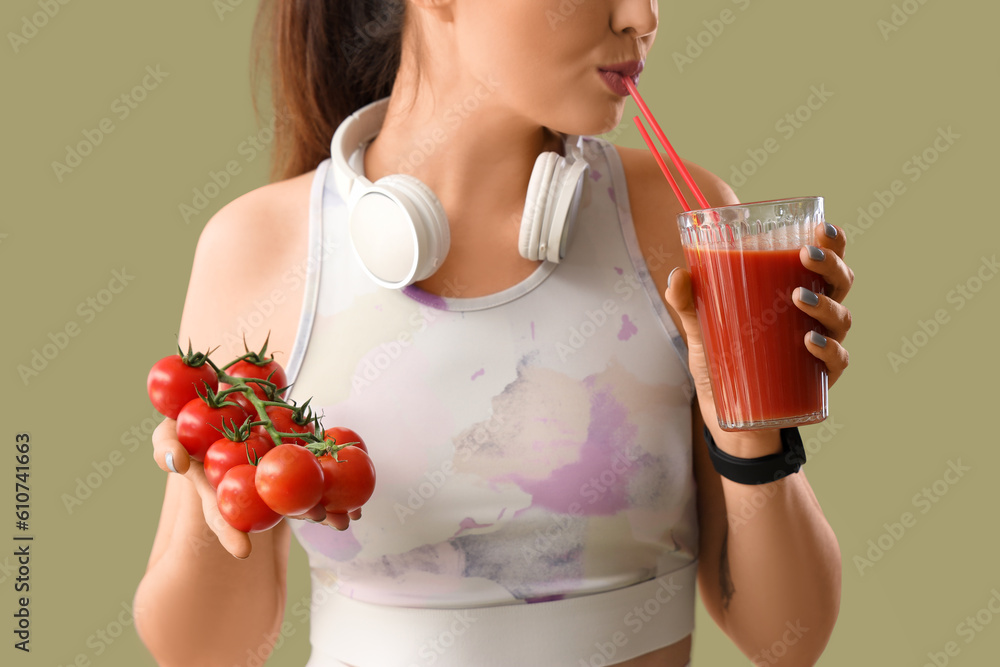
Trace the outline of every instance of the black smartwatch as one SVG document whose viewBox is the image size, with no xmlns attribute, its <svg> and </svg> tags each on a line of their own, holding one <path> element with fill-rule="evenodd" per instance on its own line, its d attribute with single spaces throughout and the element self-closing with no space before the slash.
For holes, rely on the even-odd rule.
<svg viewBox="0 0 1000 667">
<path fill-rule="evenodd" d="M 774 482 L 790 474 L 796 473 L 807 460 L 801 437 L 797 428 L 781 428 L 780 433 L 782 452 L 755 458 L 741 458 L 733 456 L 719 449 L 706 425 L 704 433 L 713 466 L 718 473 L 730 480 L 741 484 L 756 485 Z"/>
</svg>

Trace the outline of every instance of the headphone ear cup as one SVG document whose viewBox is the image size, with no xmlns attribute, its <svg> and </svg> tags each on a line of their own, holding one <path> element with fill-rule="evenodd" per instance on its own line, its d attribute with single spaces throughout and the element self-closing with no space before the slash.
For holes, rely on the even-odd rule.
<svg viewBox="0 0 1000 667">
<path fill-rule="evenodd" d="M 439 268 L 450 248 L 450 235 L 446 214 L 439 200 L 427 186 L 414 177 L 404 174 L 395 174 L 381 178 L 358 195 L 349 212 L 349 228 L 354 251 L 366 273 L 377 283 L 385 287 L 398 289 L 428 277 Z"/>
<path fill-rule="evenodd" d="M 549 235 L 546 251 L 546 260 L 558 263 L 565 255 L 575 222 L 590 166 L 585 160 L 580 159 L 570 164 L 562 160 L 554 177 L 553 195 L 554 203 L 550 214 Z"/>
<path fill-rule="evenodd" d="M 590 167 L 577 146 L 572 146 L 568 153 L 572 161 L 554 152 L 541 153 L 536 160 L 529 184 L 519 237 L 519 252 L 525 259 L 558 262 L 564 257 L 581 198 L 586 176 Z"/>
<path fill-rule="evenodd" d="M 561 156 L 553 152 L 544 152 L 537 157 L 530 177 L 519 235 L 519 251 L 522 257 L 535 261 L 545 259 L 546 249 L 549 237 L 549 228 L 551 221 L 550 209 L 554 191 L 553 182 Z"/>
</svg>

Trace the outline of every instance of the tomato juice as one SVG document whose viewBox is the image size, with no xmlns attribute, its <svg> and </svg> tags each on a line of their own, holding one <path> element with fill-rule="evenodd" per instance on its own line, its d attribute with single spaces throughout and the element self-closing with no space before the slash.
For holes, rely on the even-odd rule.
<svg viewBox="0 0 1000 667">
<path fill-rule="evenodd" d="M 824 294 L 825 282 L 821 276 L 805 268 L 800 261 L 798 247 L 783 249 L 744 249 L 710 246 L 684 247 L 685 256 L 692 274 L 694 298 L 710 367 L 711 381 L 720 425 L 725 431 L 780 427 L 820 422 L 827 416 L 827 378 L 825 364 L 813 356 L 805 346 L 804 337 L 811 330 L 827 333 L 818 322 L 797 308 L 792 301 L 792 291 L 799 286 Z"/>
</svg>

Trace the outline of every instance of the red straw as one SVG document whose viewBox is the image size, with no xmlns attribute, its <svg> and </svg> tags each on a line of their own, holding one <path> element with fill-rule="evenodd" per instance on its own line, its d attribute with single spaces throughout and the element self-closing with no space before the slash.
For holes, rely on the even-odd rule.
<svg viewBox="0 0 1000 667">
<path fill-rule="evenodd" d="M 634 121 L 645 142 L 656 160 L 678 200 L 682 205 L 684 211 L 690 211 L 691 208 L 665 163 L 656 147 L 653 143 L 641 121 L 639 116 L 634 116 Z"/>
<path fill-rule="evenodd" d="M 664 146 L 673 163 L 696 198 L 701 206 L 706 209 L 711 207 L 683 164 L 680 158 L 670 143 L 640 95 L 634 83 L 630 77 L 622 76 L 623 81 L 629 92 L 635 100 L 644 116 L 658 138 Z"/>
</svg>

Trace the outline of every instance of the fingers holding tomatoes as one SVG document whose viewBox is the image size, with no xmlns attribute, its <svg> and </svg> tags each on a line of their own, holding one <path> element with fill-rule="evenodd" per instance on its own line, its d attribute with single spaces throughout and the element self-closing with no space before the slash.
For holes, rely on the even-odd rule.
<svg viewBox="0 0 1000 667">
<path fill-rule="evenodd" d="M 250 555 L 252 546 L 248 533 L 228 518 L 222 511 L 222 504 L 229 503 L 229 508 L 238 517 L 242 516 L 243 520 L 251 520 L 249 512 L 243 514 L 242 508 L 247 504 L 247 500 L 239 494 L 239 489 L 225 491 L 226 494 L 232 493 L 232 497 L 218 494 L 207 481 L 201 463 L 193 462 L 191 468 L 185 477 L 193 483 L 201 501 L 203 515 L 206 523 L 216 536 L 223 547 L 236 558 L 245 559 Z M 225 482 L 225 477 L 220 486 Z"/>
<path fill-rule="evenodd" d="M 168 472 L 175 472 L 192 484 L 200 501 L 205 522 L 217 537 L 221 545 L 230 553 L 239 558 L 245 558 L 250 554 L 251 544 L 248 535 L 232 526 L 222 515 L 217 504 L 216 492 L 206 478 L 204 469 L 201 463 L 190 458 L 187 451 L 177 438 L 176 423 L 173 419 L 166 419 L 155 428 L 152 438 L 154 449 L 154 459 L 161 469 Z"/>
<path fill-rule="evenodd" d="M 190 458 L 187 451 L 177 438 L 176 421 L 170 418 L 166 418 L 154 429 L 152 436 L 154 462 L 165 472 L 175 472 L 183 475 L 189 470 Z"/>
<path fill-rule="evenodd" d="M 250 551 L 249 533 L 271 530 L 285 516 L 320 522 L 343 531 L 361 516 L 361 507 L 374 492 L 375 470 L 364 441 L 357 432 L 341 426 L 325 430 L 306 402 L 301 407 L 282 397 L 287 381 L 283 368 L 272 357 L 264 357 L 268 341 L 259 352 L 249 352 L 219 369 L 204 353 L 177 355 L 157 361 L 146 383 L 153 404 L 167 417 L 153 433 L 154 459 L 162 470 L 176 473 L 193 483 L 200 499 L 205 520 L 227 550 L 237 557 L 246 557 Z"/>
</svg>

